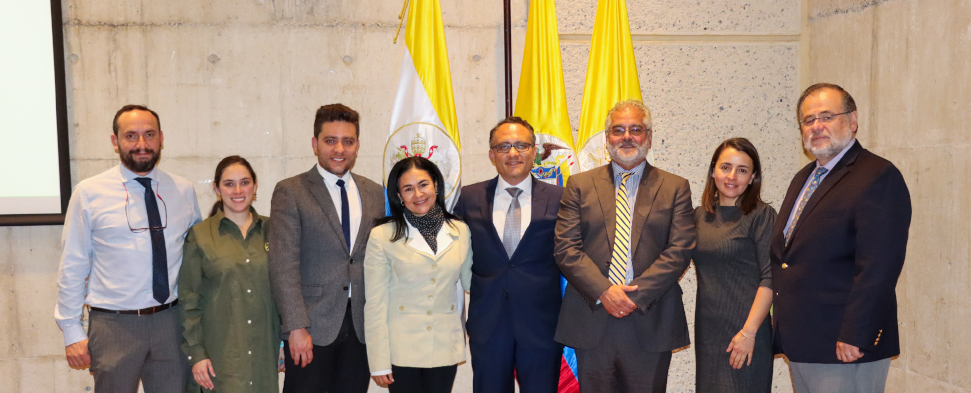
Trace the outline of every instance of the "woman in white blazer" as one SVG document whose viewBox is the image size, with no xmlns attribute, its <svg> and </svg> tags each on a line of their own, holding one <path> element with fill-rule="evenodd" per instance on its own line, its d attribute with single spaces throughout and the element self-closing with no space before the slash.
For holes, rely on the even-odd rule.
<svg viewBox="0 0 971 393">
<path fill-rule="evenodd" d="M 460 281 L 466 292 L 470 286 L 472 257 L 469 229 L 465 223 L 444 209 L 444 179 L 436 165 L 422 157 L 410 157 L 397 162 L 391 170 L 386 184 L 391 215 L 379 221 L 370 234 L 364 265 L 365 293 L 365 334 L 369 366 L 376 384 L 389 387 L 390 393 L 451 393 L 458 363 L 464 362 L 465 335 L 461 320 L 464 292 L 456 285 Z"/>
</svg>

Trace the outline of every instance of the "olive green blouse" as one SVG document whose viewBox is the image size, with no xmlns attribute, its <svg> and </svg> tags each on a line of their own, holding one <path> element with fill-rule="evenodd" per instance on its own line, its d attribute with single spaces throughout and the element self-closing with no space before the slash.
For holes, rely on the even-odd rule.
<svg viewBox="0 0 971 393">
<path fill-rule="evenodd" d="M 278 359 L 280 347 L 280 324 L 279 315 L 271 294 L 267 263 L 269 217 L 261 216 L 251 207 L 253 219 L 244 240 L 237 224 L 226 218 L 222 210 L 190 229 L 185 241 L 183 262 L 179 278 L 179 299 L 182 306 L 184 333 L 183 349 L 188 356 L 191 365 L 205 359 L 211 359 L 216 377 L 212 378 L 217 392 L 278 392 Z"/>
</svg>

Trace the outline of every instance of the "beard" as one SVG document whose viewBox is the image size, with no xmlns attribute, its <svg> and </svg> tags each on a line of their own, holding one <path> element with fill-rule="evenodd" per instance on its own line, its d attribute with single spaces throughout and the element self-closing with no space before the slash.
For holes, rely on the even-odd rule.
<svg viewBox="0 0 971 393">
<path fill-rule="evenodd" d="M 637 145 L 632 141 L 623 141 L 617 146 L 608 144 L 608 150 L 611 160 L 625 167 L 632 167 L 638 164 L 646 158 L 650 148 L 648 144 Z M 631 147 L 636 148 L 636 151 L 632 153 L 626 153 L 620 149 L 625 148 L 629 148 Z"/>
<path fill-rule="evenodd" d="M 840 138 L 839 136 L 831 134 L 829 144 L 821 147 L 814 147 L 812 144 L 811 136 L 808 138 L 804 138 L 804 148 L 811 153 L 818 159 L 829 160 L 835 157 L 844 149 L 849 145 L 853 138 L 852 133 L 848 133 L 845 138 Z"/>
<path fill-rule="evenodd" d="M 157 150 L 147 149 L 134 150 L 134 149 L 127 152 L 120 152 L 119 155 L 121 160 L 125 167 L 126 167 L 133 172 L 139 173 L 143 173 L 152 171 L 160 158 L 160 154 Z M 151 158 L 146 161 L 136 161 L 133 155 L 137 153 L 151 153 Z"/>
</svg>

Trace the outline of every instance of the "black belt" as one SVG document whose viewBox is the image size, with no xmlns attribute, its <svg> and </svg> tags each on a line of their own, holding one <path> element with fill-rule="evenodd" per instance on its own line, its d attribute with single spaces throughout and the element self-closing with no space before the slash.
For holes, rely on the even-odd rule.
<svg viewBox="0 0 971 393">
<path fill-rule="evenodd" d="M 95 307 L 90 307 L 90 311 L 118 314 L 126 314 L 143 316 L 144 315 L 149 315 L 166 310 L 177 305 L 179 299 L 177 299 L 172 302 L 167 304 L 136 310 L 112 310 Z"/>
</svg>

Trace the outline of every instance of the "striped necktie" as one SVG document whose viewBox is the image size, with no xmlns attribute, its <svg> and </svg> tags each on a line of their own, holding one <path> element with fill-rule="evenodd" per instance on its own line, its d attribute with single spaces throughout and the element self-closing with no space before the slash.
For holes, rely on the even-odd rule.
<svg viewBox="0 0 971 393">
<path fill-rule="evenodd" d="M 819 184 L 822 176 L 829 171 L 824 167 L 820 167 L 816 169 L 813 179 L 807 188 L 796 209 L 796 211 L 789 225 L 786 229 L 784 234 L 785 236 L 785 245 L 788 246 L 793 231 L 802 212 L 810 198 Z"/>
<path fill-rule="evenodd" d="M 631 222 L 631 208 L 627 186 L 627 182 L 633 172 L 622 173 L 623 177 L 616 198 L 616 214 L 615 239 L 609 272 L 609 279 L 613 285 L 622 285 L 626 284 L 630 246 Z"/>
</svg>

